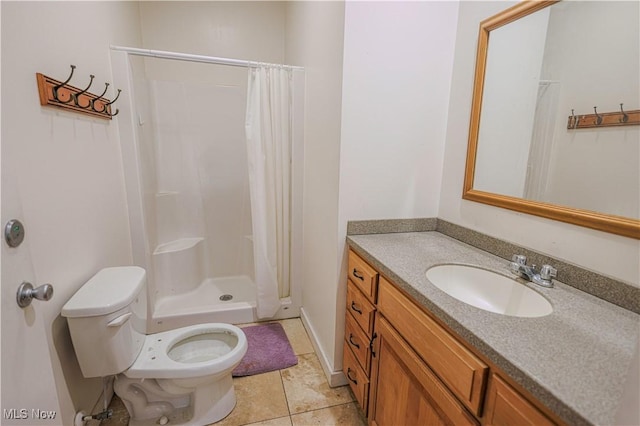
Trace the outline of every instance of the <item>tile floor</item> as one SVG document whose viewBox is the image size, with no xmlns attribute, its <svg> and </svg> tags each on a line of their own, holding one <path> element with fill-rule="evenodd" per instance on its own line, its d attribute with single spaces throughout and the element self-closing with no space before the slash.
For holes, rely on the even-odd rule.
<svg viewBox="0 0 640 426">
<path fill-rule="evenodd" d="M 354 400 L 353 394 L 348 386 L 333 388 L 329 387 L 322 368 L 300 319 L 296 318 L 280 321 L 298 358 L 298 364 L 290 368 L 247 377 L 233 378 L 237 399 L 237 406 L 227 417 L 216 424 L 216 426 L 298 426 L 317 425 L 328 426 L 333 425 L 366 426 L 367 422 Z M 110 407 L 115 411 L 112 418 L 101 423 L 102 426 L 124 425 L 128 424 L 128 415 L 121 401 L 115 396 Z"/>
</svg>

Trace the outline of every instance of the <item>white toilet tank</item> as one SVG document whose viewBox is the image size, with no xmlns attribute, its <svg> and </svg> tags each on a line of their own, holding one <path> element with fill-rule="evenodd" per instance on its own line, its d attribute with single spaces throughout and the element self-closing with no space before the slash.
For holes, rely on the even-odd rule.
<svg viewBox="0 0 640 426">
<path fill-rule="evenodd" d="M 61 315 L 67 318 L 74 348 L 84 377 L 103 377 L 121 373 L 130 367 L 138 356 L 145 339 L 146 307 L 146 271 L 142 268 L 134 266 L 114 267 L 102 269 L 80 288 L 63 307 Z"/>
</svg>

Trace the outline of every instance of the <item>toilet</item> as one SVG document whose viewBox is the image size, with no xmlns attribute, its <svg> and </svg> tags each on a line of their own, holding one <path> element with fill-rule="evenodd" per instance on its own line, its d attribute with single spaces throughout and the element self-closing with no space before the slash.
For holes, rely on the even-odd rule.
<svg viewBox="0 0 640 426">
<path fill-rule="evenodd" d="M 216 323 L 199 324 L 154 334 L 146 335 L 146 272 L 143 268 L 131 266 L 106 268 L 101 270 L 79 289 L 63 307 L 62 314 L 67 319 L 74 348 L 84 377 L 104 377 L 115 375 L 114 390 L 124 403 L 130 415 L 130 426 L 160 424 L 201 426 L 216 422 L 227 416 L 235 408 L 236 400 L 231 373 L 247 352 L 247 340 L 241 329 L 230 324 Z"/>
</svg>

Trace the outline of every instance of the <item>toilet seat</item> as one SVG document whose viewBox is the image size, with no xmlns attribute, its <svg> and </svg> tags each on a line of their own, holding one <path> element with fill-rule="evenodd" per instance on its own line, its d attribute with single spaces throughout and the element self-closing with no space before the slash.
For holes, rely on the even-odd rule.
<svg viewBox="0 0 640 426">
<path fill-rule="evenodd" d="M 238 361 L 238 352 L 246 352 L 247 344 L 246 338 L 239 328 L 229 324 L 217 323 L 209 323 L 185 327 L 149 335 L 145 337 L 142 349 L 134 362 L 123 374 L 129 378 L 138 379 L 148 378 L 159 379 L 174 379 L 200 377 L 214 374 L 233 367 Z M 202 355 L 203 343 L 206 351 L 211 354 L 205 361 L 196 356 L 190 356 L 189 343 L 184 341 L 190 338 L 193 343 L 194 350 Z M 201 336 L 209 336 L 210 338 L 197 338 Z M 181 346 L 177 351 L 173 348 Z"/>
</svg>

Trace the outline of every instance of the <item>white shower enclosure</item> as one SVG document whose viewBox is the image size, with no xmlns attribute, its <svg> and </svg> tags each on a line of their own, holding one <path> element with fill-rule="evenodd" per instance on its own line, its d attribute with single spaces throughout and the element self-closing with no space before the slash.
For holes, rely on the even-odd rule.
<svg viewBox="0 0 640 426">
<path fill-rule="evenodd" d="M 197 323 L 210 322 L 245 323 L 259 320 L 256 307 L 259 303 L 255 277 L 251 200 L 245 126 L 248 67 L 196 62 L 188 58 L 193 55 L 174 54 L 172 59 L 141 55 L 121 48 L 112 48 L 112 63 L 115 83 L 123 89 L 119 102 L 120 113 L 117 119 L 120 130 L 131 230 L 134 263 L 147 269 L 148 332 L 156 332 Z M 292 73 L 291 119 L 292 149 L 290 167 L 289 228 L 283 234 L 289 241 L 286 275 L 290 276 L 289 290 L 280 295 L 280 305 L 273 318 L 299 317 L 300 299 L 297 267 L 301 254 L 303 99 L 304 71 L 297 70 Z"/>
</svg>

